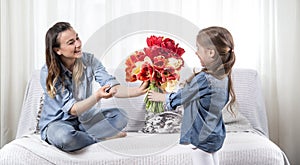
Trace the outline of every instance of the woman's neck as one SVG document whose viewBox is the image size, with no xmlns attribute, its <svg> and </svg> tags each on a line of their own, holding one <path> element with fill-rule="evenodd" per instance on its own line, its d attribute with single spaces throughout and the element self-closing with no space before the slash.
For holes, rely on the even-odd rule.
<svg viewBox="0 0 300 165">
<path fill-rule="evenodd" d="M 75 64 L 76 59 L 71 59 L 73 60 L 63 60 L 63 64 L 68 70 L 72 72 Z"/>
</svg>

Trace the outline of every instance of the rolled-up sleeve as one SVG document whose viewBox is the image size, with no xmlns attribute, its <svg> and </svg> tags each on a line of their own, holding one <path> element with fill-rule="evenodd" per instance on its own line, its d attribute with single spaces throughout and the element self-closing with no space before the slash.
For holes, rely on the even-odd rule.
<svg viewBox="0 0 300 165">
<path fill-rule="evenodd" d="M 102 86 L 106 85 L 107 84 L 111 85 L 112 86 L 119 85 L 120 83 L 115 79 L 117 78 L 113 76 L 108 73 L 103 65 L 98 59 L 93 56 L 92 58 L 92 62 L 94 73 L 96 83 L 97 82 Z"/>
<path fill-rule="evenodd" d="M 77 101 L 73 98 L 72 98 L 68 100 L 67 100 L 61 109 L 64 111 L 62 112 L 68 113 L 69 111 L 76 102 Z"/>
<path fill-rule="evenodd" d="M 178 106 L 183 104 L 182 93 L 183 89 L 178 90 L 176 93 L 171 93 L 166 95 L 166 106 L 167 110 L 175 110 L 177 106 Z"/>
<path fill-rule="evenodd" d="M 173 108 L 173 106 L 171 106 L 171 101 L 172 103 L 173 99 L 171 99 L 171 96 L 175 94 L 173 93 L 169 93 L 171 94 L 166 94 L 165 103 L 166 101 L 166 109 L 169 110 L 173 110 L 177 107 Z"/>
</svg>

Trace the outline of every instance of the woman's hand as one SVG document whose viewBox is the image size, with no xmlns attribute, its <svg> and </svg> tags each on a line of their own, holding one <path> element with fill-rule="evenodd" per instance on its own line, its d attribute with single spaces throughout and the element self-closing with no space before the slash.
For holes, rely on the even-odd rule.
<svg viewBox="0 0 300 165">
<path fill-rule="evenodd" d="M 149 81 L 144 81 L 140 86 L 140 88 L 139 86 L 137 93 L 138 91 L 138 95 L 140 95 L 145 94 L 148 90 L 149 85 Z"/>
<path fill-rule="evenodd" d="M 72 115 L 79 115 L 93 107 L 101 98 L 109 98 L 113 96 L 116 92 L 116 91 L 111 89 L 108 94 L 106 91 L 106 90 L 111 87 L 109 85 L 105 85 L 99 89 L 92 95 L 85 99 L 77 102 L 73 105 L 69 112 Z"/>
<path fill-rule="evenodd" d="M 116 88 L 112 88 L 109 86 L 111 85 L 106 85 L 97 90 L 95 94 L 97 101 L 98 101 L 102 98 L 106 98 L 104 99 L 111 98 L 117 91 L 117 89 Z M 110 92 L 106 92 L 110 87 L 111 89 L 108 91 Z"/>
<path fill-rule="evenodd" d="M 153 91 L 154 90 L 150 90 L 148 93 L 148 98 L 150 101 L 161 102 L 165 102 L 165 94 Z"/>
</svg>

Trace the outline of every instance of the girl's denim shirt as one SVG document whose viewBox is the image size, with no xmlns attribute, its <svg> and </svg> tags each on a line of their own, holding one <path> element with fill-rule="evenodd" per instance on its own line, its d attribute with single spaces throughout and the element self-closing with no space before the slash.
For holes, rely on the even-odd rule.
<svg viewBox="0 0 300 165">
<path fill-rule="evenodd" d="M 180 144 L 192 144 L 197 147 L 207 152 L 211 153 L 217 151 L 222 147 L 226 134 L 225 126 L 222 117 L 222 110 L 228 101 L 229 97 L 228 86 L 228 76 L 220 80 L 216 78 L 211 75 L 204 72 L 201 72 L 193 78 L 191 82 L 187 83 L 184 87 L 180 89 L 175 93 L 167 94 L 166 97 L 166 105 L 168 110 L 176 109 L 175 108 L 180 105 L 183 105 L 184 109 L 183 120 L 182 119 L 181 131 Z"/>
<path fill-rule="evenodd" d="M 84 66 L 84 70 L 80 82 L 79 86 L 75 88 L 75 84 L 72 78 L 72 73 L 61 63 L 62 73 L 65 77 L 64 82 L 64 87 L 60 77 L 55 85 L 57 94 L 52 99 L 48 94 L 46 88 L 46 80 L 48 73 L 48 69 L 46 65 L 41 68 L 40 77 L 40 82 L 42 87 L 44 91 L 44 103 L 39 123 L 39 127 L 41 131 L 41 136 L 44 141 L 46 137 L 45 132 L 47 125 L 51 122 L 59 120 L 66 120 L 76 118 L 76 116 L 69 115 L 69 111 L 74 104 L 78 101 L 82 100 L 92 95 L 93 89 L 92 82 L 94 80 L 102 86 L 109 84 L 113 86 L 119 84 L 115 77 L 109 74 L 105 69 L 101 62 L 90 53 L 83 52 L 82 58 L 81 58 Z"/>
</svg>

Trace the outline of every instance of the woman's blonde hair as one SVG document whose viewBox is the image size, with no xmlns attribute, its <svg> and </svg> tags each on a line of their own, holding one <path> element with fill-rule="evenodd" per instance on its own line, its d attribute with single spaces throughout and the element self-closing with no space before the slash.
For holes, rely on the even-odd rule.
<svg viewBox="0 0 300 165">
<path fill-rule="evenodd" d="M 59 48 L 60 46 L 59 38 L 61 33 L 67 30 L 73 29 L 72 28 L 72 27 L 69 23 L 65 22 L 58 22 L 49 29 L 46 34 L 45 41 L 46 46 L 45 44 L 46 50 L 45 48 L 46 63 L 48 70 L 48 74 L 46 80 L 46 88 L 48 93 L 50 97 L 54 98 L 56 94 L 56 90 L 55 85 L 58 81 L 60 77 L 64 88 L 64 84 L 65 76 L 62 72 L 61 63 L 61 59 L 60 59 L 58 54 L 54 50 L 54 48 Z M 81 57 L 80 59 L 76 59 L 73 70 L 73 74 L 72 74 L 76 87 L 80 82 L 80 81 L 83 71 L 83 65 Z"/>
</svg>

